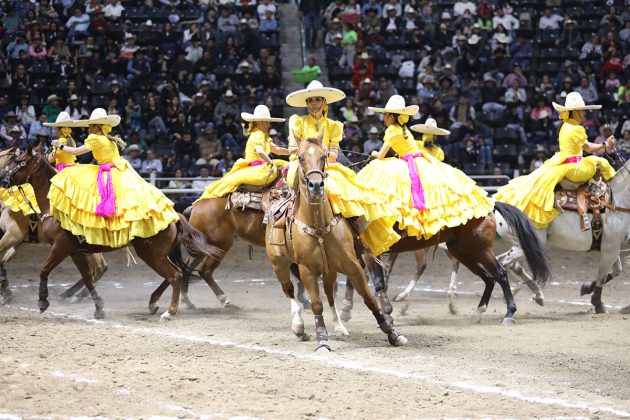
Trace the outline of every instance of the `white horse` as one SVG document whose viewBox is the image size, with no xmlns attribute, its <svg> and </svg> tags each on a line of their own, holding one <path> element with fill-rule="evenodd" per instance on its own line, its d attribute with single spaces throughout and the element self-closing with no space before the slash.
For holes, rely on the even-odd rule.
<svg viewBox="0 0 630 420">
<path fill-rule="evenodd" d="M 608 209 L 602 216 L 603 225 L 597 278 L 592 282 L 584 283 L 581 288 L 581 295 L 592 294 L 591 299 L 595 312 L 599 314 L 608 312 L 601 299 L 603 286 L 609 281 L 621 273 L 622 267 L 620 256 L 622 245 L 630 240 L 630 161 L 627 161 L 609 183 L 612 194 L 612 209 Z M 564 211 L 545 229 L 536 229 L 537 234 L 542 244 L 571 251 L 582 252 L 589 252 L 593 244 L 592 231 L 580 231 L 578 212 Z M 513 272 L 528 285 L 534 294 L 533 299 L 542 306 L 544 297 L 540 289 L 521 265 L 524 256 L 516 235 L 510 228 L 509 224 L 500 222 L 501 215 L 495 211 L 497 219 L 497 227 L 498 243 L 505 242 L 510 249 L 497 257 L 503 266 Z M 405 291 L 396 297 L 395 300 L 404 300 L 415 285 L 418 279 L 413 279 Z M 457 268 L 454 267 L 449 290 L 449 297 L 455 293 Z M 588 217 L 592 222 L 592 214 Z"/>
</svg>

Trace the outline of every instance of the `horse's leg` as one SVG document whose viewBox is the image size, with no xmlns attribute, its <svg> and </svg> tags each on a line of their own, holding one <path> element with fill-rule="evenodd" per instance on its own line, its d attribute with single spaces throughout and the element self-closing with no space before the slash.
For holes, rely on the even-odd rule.
<svg viewBox="0 0 630 420">
<path fill-rule="evenodd" d="M 311 303 L 309 299 L 308 294 L 303 284 L 300 279 L 300 274 L 299 270 L 298 265 L 294 263 L 290 263 L 289 268 L 291 274 L 295 277 L 298 291 L 297 296 L 297 300 L 302 303 L 304 310 L 311 310 Z"/>
<path fill-rule="evenodd" d="M 41 314 L 46 311 L 50 304 L 48 300 L 49 293 L 48 292 L 48 277 L 51 271 L 56 267 L 68 256 L 68 252 L 64 250 L 64 246 L 58 243 L 53 243 L 52 247 L 41 271 L 40 272 L 40 280 L 38 301 L 38 305 Z M 68 250 L 71 247 L 67 247 Z"/>
<path fill-rule="evenodd" d="M 544 295 L 540 286 L 537 284 L 535 282 L 531 276 L 524 268 L 519 261 L 515 261 L 510 267 L 509 265 L 509 270 L 518 276 L 529 288 L 533 294 L 532 298 L 535 302 L 541 306 L 544 306 Z"/>
<path fill-rule="evenodd" d="M 159 255 L 147 242 L 151 239 L 134 239 L 133 245 L 138 257 L 142 259 L 148 266 L 166 280 L 152 294 L 149 306 L 152 313 L 157 311 L 156 303 L 159 297 L 168 286 L 168 282 L 172 287 L 172 291 L 171 302 L 168 310 L 161 315 L 160 321 L 164 321 L 169 320 L 172 316 L 177 314 L 180 299 L 182 275 L 181 271 L 168 259 L 167 255 Z"/>
<path fill-rule="evenodd" d="M 0 265 L 0 305 L 10 304 L 12 299 L 12 292 L 11 292 L 5 263 L 3 261 Z"/>
<path fill-rule="evenodd" d="M 97 253 L 95 254 L 88 254 L 86 257 L 89 264 L 92 277 L 95 285 L 100 280 L 107 270 L 108 266 L 106 261 L 101 253 Z M 80 280 L 60 295 L 61 298 L 72 298 L 71 303 L 79 302 L 86 298 L 90 293 L 88 289 L 83 287 L 83 279 Z M 79 292 L 76 296 L 72 296 Z"/>
<path fill-rule="evenodd" d="M 72 254 L 71 257 L 74 263 L 81 275 L 86 288 L 92 297 L 95 305 L 94 319 L 103 319 L 105 316 L 103 299 L 97 293 L 92 275 L 92 271 L 85 254 Z"/>
<path fill-rule="evenodd" d="M 388 335 L 388 340 L 391 345 L 396 346 L 401 346 L 407 344 L 407 339 L 395 330 L 391 322 L 387 320 L 386 316 L 381 310 L 378 305 L 368 286 L 367 279 L 365 273 L 359 264 L 349 259 L 346 265 L 344 264 L 345 273 L 352 281 L 354 287 L 358 294 L 363 298 L 365 305 L 369 308 L 376 320 L 381 330 Z M 364 258 L 367 269 L 373 269 L 377 266 L 382 269 L 383 268 L 370 258 Z"/>
<path fill-rule="evenodd" d="M 216 281 L 213 276 L 213 274 L 216 269 L 220 264 L 222 262 L 222 258 L 214 257 L 216 258 L 206 258 L 203 264 L 198 272 L 207 284 L 211 289 L 219 301 L 221 305 L 225 308 L 229 306 L 230 302 L 229 298 Z M 227 253 L 227 250 L 224 251 Z"/>
<path fill-rule="evenodd" d="M 346 277 L 346 286 L 344 298 L 342 304 L 340 316 L 341 320 L 345 322 L 349 322 L 352 317 L 351 312 L 353 306 L 353 302 L 354 288 L 352 282 L 350 278 Z"/>
<path fill-rule="evenodd" d="M 455 300 L 457 293 L 457 274 L 459 269 L 460 263 L 448 250 L 445 250 L 446 255 L 447 255 L 451 262 L 452 269 L 449 284 L 449 288 L 447 293 L 449 312 L 454 315 L 458 313 L 457 309 L 455 305 Z"/>
<path fill-rule="evenodd" d="M 337 273 L 331 273 L 323 277 L 323 283 L 324 289 L 335 325 L 335 333 L 347 336 L 349 333 L 348 331 L 341 321 L 335 302 L 336 288 L 336 281 Z"/>
<path fill-rule="evenodd" d="M 181 302 L 185 308 L 190 309 L 196 309 L 196 306 L 192 302 L 188 296 L 190 279 L 190 273 L 186 271 L 182 272 L 181 293 Z"/>
<path fill-rule="evenodd" d="M 300 341 L 305 341 L 309 338 L 304 329 L 304 322 L 302 316 L 302 310 L 298 302 L 295 297 L 295 289 L 291 277 L 289 266 L 290 262 L 282 255 L 276 255 L 272 257 L 270 255 L 270 260 L 276 277 L 280 283 L 284 294 L 290 300 L 292 320 L 291 329 L 292 331 Z"/>
<path fill-rule="evenodd" d="M 621 263 L 619 255 L 620 251 L 619 242 L 612 240 L 603 240 L 601 248 L 599 268 L 597 282 L 591 297 L 591 302 L 597 314 L 603 314 L 607 313 L 607 309 L 601 299 L 602 291 L 605 284 L 621 272 Z"/>
<path fill-rule="evenodd" d="M 311 303 L 311 310 L 312 310 L 315 322 L 316 334 L 316 347 L 315 351 L 320 351 L 324 352 L 331 351 L 328 339 L 328 335 L 323 316 L 323 306 L 319 294 L 318 276 L 305 266 L 300 264 L 299 269 L 300 278 L 302 281 L 309 295 Z"/>
<path fill-rule="evenodd" d="M 419 249 L 414 252 L 414 256 L 416 260 L 416 270 L 415 277 L 411 279 L 408 285 L 403 292 L 394 297 L 394 301 L 399 302 L 407 299 L 412 291 L 416 286 L 422 275 L 426 269 L 427 265 L 427 249 Z M 393 260 L 391 263 L 393 268 L 393 264 L 396 259 L 397 253 L 392 253 Z"/>
</svg>

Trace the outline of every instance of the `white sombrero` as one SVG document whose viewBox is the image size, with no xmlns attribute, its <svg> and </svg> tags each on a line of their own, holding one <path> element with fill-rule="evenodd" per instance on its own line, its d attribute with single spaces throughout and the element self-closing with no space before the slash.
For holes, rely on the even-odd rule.
<svg viewBox="0 0 630 420">
<path fill-rule="evenodd" d="M 329 104 L 340 101 L 346 97 L 345 93 L 338 89 L 323 86 L 319 81 L 313 79 L 306 88 L 290 93 L 286 98 L 287 104 L 294 107 L 307 107 L 306 102 L 307 98 L 319 97 L 323 97 L 326 101 Z"/>
<path fill-rule="evenodd" d="M 80 125 L 77 125 L 75 121 L 72 120 L 67 112 L 63 111 L 61 112 L 60 112 L 56 119 L 55 123 L 50 123 L 46 122 L 42 124 L 45 126 L 52 127 L 77 127 Z"/>
<path fill-rule="evenodd" d="M 585 110 L 600 109 L 603 107 L 600 105 L 586 105 L 580 93 L 576 92 L 570 92 L 566 97 L 565 104 L 564 106 L 554 102 L 552 104 L 555 110 L 559 112 L 571 111 L 576 110 Z"/>
<path fill-rule="evenodd" d="M 244 121 L 251 122 L 257 121 L 276 122 L 283 122 L 286 120 L 283 118 L 274 118 L 270 116 L 270 111 L 266 105 L 259 105 L 255 107 L 253 114 L 244 112 L 241 113 L 241 117 Z"/>
<path fill-rule="evenodd" d="M 412 116 L 416 114 L 419 110 L 419 106 L 413 105 L 406 106 L 405 100 L 402 96 L 398 95 L 394 95 L 390 97 L 390 98 L 384 108 L 372 107 L 368 107 L 368 109 L 374 112 L 385 113 L 391 113 L 407 115 Z"/>
<path fill-rule="evenodd" d="M 81 127 L 86 127 L 92 124 L 99 125 L 108 125 L 112 127 L 118 126 L 120 124 L 121 118 L 119 115 L 108 115 L 106 110 L 102 108 L 97 108 L 92 111 L 90 117 L 86 120 L 76 120 L 75 122 L 76 126 Z"/>
<path fill-rule="evenodd" d="M 410 127 L 411 130 L 421 133 L 434 135 L 441 136 L 446 136 L 450 135 L 450 131 L 445 129 L 439 128 L 437 125 L 436 120 L 432 118 L 428 118 L 424 124 L 417 124 Z"/>
</svg>

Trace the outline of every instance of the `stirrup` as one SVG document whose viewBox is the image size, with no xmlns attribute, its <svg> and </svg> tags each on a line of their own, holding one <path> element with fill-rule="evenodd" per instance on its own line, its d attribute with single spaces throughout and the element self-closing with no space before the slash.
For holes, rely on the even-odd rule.
<svg viewBox="0 0 630 420">
<path fill-rule="evenodd" d="M 579 215 L 581 216 L 580 221 L 581 230 L 583 231 L 587 231 L 591 229 L 590 222 L 589 222 L 587 213 L 586 213 Z"/>
</svg>

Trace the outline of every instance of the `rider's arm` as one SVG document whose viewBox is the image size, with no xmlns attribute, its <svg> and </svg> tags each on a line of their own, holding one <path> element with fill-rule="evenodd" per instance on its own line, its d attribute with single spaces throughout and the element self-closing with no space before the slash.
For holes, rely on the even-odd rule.
<svg viewBox="0 0 630 420">
<path fill-rule="evenodd" d="M 600 151 L 604 151 L 604 152 L 609 148 L 614 146 L 615 144 L 615 140 L 614 136 L 610 136 L 604 143 L 600 144 L 595 143 L 587 142 L 584 144 L 583 149 L 584 151 L 592 154 L 593 153 Z"/>
<path fill-rule="evenodd" d="M 52 142 L 54 146 L 67 153 L 77 156 L 90 152 L 90 151 L 86 146 L 76 147 L 62 145 L 62 144 L 57 141 L 59 140 L 55 140 Z"/>
<path fill-rule="evenodd" d="M 377 159 L 383 159 L 387 154 L 390 148 L 389 144 L 385 143 L 383 145 L 379 151 L 372 151 L 371 156 Z"/>
<path fill-rule="evenodd" d="M 289 155 L 291 152 L 290 148 L 287 148 L 276 145 L 273 143 L 271 143 L 271 152 L 272 152 L 278 155 Z"/>
<path fill-rule="evenodd" d="M 272 160 L 271 159 L 261 146 L 256 146 L 254 150 L 255 150 L 258 155 L 266 162 L 270 165 L 274 165 Z"/>
</svg>

